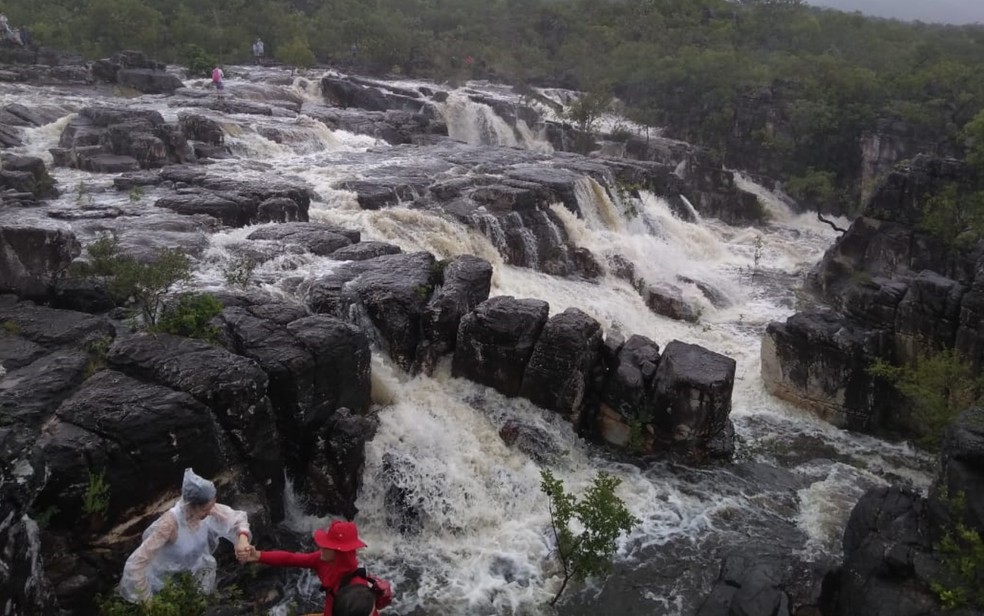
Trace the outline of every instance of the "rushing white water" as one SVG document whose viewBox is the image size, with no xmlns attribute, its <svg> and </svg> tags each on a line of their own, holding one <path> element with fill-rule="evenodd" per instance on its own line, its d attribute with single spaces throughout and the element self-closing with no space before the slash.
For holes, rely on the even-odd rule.
<svg viewBox="0 0 984 616">
<path fill-rule="evenodd" d="M 407 250 L 428 250 L 440 258 L 472 253 L 492 262 L 494 269 L 492 294 L 548 300 L 552 314 L 576 306 L 598 320 L 607 332 L 647 335 L 662 346 L 676 338 L 734 357 L 737 363 L 732 415 L 739 438 L 738 458 L 786 466 L 805 486 L 786 497 L 792 511 L 783 519 L 799 534 L 798 551 L 806 561 L 837 556 L 846 515 L 865 488 L 894 479 L 923 489 L 928 483 L 925 457 L 908 447 L 840 431 L 766 394 L 759 371 L 759 342 L 767 324 L 794 312 L 796 285 L 834 239 L 831 229 L 808 215 L 796 215 L 767 190 L 739 177 L 740 186 L 757 194 L 773 216 L 766 228 L 735 228 L 713 220 L 684 221 L 674 216 L 665 201 L 647 193 L 639 200 L 612 200 L 599 182 L 585 177 L 576 188 L 582 219 L 558 204 L 552 208 L 573 242 L 602 257 L 620 254 L 633 262 L 643 280 L 676 284 L 701 314 L 695 325 L 653 315 L 631 285 L 609 274 L 594 282 L 559 278 L 504 264 L 495 242 L 473 229 L 426 211 L 398 206 L 376 211 L 360 210 L 353 194 L 333 187 L 340 180 L 359 178 L 372 168 L 413 163 L 420 154 L 378 143 L 375 139 L 327 129 L 314 119 L 221 114 L 190 108 L 220 120 L 236 160 L 216 161 L 210 168 L 217 174 L 243 178 L 269 172 L 304 179 L 316 192 L 310 218 L 361 230 L 364 239 L 392 242 Z M 620 541 L 617 559 L 623 568 L 643 567 L 657 548 L 673 549 L 682 559 L 700 557 L 700 545 L 726 545 L 744 535 L 732 520 L 772 519 L 771 505 L 760 496 L 744 492 L 724 469 L 684 473 L 659 464 L 644 469 L 620 462 L 579 439 L 567 423 L 525 401 L 506 398 L 482 386 L 450 376 L 446 360 L 433 377 L 406 375 L 378 354 L 373 359 L 373 397 L 381 426 L 369 447 L 363 490 L 358 501 L 360 531 L 369 545 L 362 560 L 395 583 L 398 598 L 392 613 L 539 614 L 560 583 L 538 471 L 547 466 L 577 494 L 602 470 L 623 479 L 619 493 L 641 524 Z M 245 240 L 251 229 L 226 230 L 210 236 L 194 284 L 210 289 L 224 284 L 223 270 L 243 251 L 268 250 L 253 276 L 271 293 L 290 295 L 283 278 L 303 279 L 331 272 L 338 262 Z M 451 135 L 468 142 L 537 148 L 533 134 L 520 136 L 489 108 L 452 91 L 445 110 Z M 63 194 L 50 209 L 151 207 L 154 188 L 138 204 L 110 188 L 112 177 L 56 168 Z M 658 614 L 689 614 L 695 603 L 684 587 L 653 581 L 640 592 L 639 602 Z M 49 100 L 73 110 L 95 101 L 87 95 L 34 88 L 5 93 L 0 83 L 0 101 Z M 26 132 L 22 153 L 46 156 L 69 118 Z M 504 444 L 498 430 L 516 424 L 536 435 L 542 455 L 535 459 Z M 386 498 L 390 488 L 397 488 L 415 512 L 408 532 L 401 532 Z M 97 101 L 158 110 L 173 118 L 180 111 L 158 96 Z M 40 212 L 17 212 L 18 220 L 70 227 L 85 237 L 99 230 L 99 224 L 53 221 Z M 313 100 L 317 75 L 296 77 L 289 88 L 304 100 Z M 288 502 L 291 526 L 305 532 L 326 520 L 300 515 L 296 503 Z M 318 593 L 310 578 L 300 577 L 296 591 L 301 597 Z M 712 303 L 696 283 L 712 288 L 727 301 Z M 601 586 L 588 586 L 579 597 L 589 603 Z M 230 91 L 248 80 L 236 77 L 231 70 Z M 377 155 L 371 161 L 360 155 L 372 147 Z"/>
</svg>

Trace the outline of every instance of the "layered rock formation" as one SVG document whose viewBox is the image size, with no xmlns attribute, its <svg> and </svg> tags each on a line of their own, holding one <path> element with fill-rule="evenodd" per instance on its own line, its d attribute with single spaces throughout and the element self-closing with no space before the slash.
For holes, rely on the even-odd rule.
<svg viewBox="0 0 984 616">
<path fill-rule="evenodd" d="M 980 554 L 975 552 L 974 542 L 961 537 L 961 532 L 976 533 L 978 545 L 984 529 L 984 470 L 984 409 L 974 408 L 962 414 L 947 432 L 940 458 L 941 470 L 928 498 L 907 490 L 891 487 L 877 488 L 865 494 L 853 511 L 844 534 L 844 563 L 828 576 L 824 583 L 823 614 L 831 616 L 907 616 L 952 614 L 980 614 L 981 585 Z M 941 593 L 963 598 L 950 608 L 944 608 L 940 601 Z M 954 543 L 947 547 L 946 536 Z"/>
<path fill-rule="evenodd" d="M 962 244 L 954 238 L 940 238 L 922 227 L 927 199 L 942 193 L 946 185 L 965 185 L 971 177 L 959 161 L 919 156 L 908 165 L 895 170 L 882 182 L 863 213 L 827 252 L 812 278 L 812 287 L 829 308 L 810 310 L 769 326 L 762 345 L 762 375 L 769 392 L 815 411 L 839 426 L 880 434 L 911 435 L 919 432 L 891 387 L 870 375 L 869 368 L 878 360 L 904 365 L 946 349 L 953 349 L 976 367 L 984 361 L 984 346 L 980 338 L 979 288 L 984 284 L 984 248 L 980 243 Z"/>
</svg>

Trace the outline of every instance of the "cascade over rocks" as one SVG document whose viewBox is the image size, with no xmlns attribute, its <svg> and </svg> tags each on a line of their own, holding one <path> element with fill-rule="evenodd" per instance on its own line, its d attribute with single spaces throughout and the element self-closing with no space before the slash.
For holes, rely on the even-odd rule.
<svg viewBox="0 0 984 616">
<path fill-rule="evenodd" d="M 431 373 L 448 358 L 453 372 L 561 414 L 582 434 L 643 455 L 654 454 L 692 462 L 730 454 L 734 433 L 728 417 L 735 362 L 708 350 L 674 341 L 665 350 L 643 336 L 603 335 L 600 322 L 573 308 L 551 316 L 548 304 L 535 299 L 489 298 L 493 270 L 489 261 L 465 254 L 441 262 L 428 252 L 404 253 L 394 244 L 361 241 L 361 231 L 308 221 L 313 193 L 302 180 L 275 175 L 267 163 L 245 164 L 223 176 L 229 164 L 195 165 L 194 149 L 224 148 L 223 116 L 182 113 L 170 124 L 157 112 L 93 106 L 68 121 L 53 155 L 58 164 L 116 173 L 114 189 L 132 193 L 127 205 L 97 203 L 106 180 L 86 203 L 38 203 L 44 215 L 77 222 L 83 243 L 102 232 L 115 234 L 122 254 L 150 263 L 159 247 L 177 247 L 194 258 L 210 258 L 208 234 L 224 227 L 247 227 L 230 250 L 262 262 L 280 255 L 331 257 L 330 273 L 308 281 L 286 273 L 299 300 L 274 299 L 259 286 L 218 293 L 225 308 L 211 323 L 219 332 L 217 345 L 166 334 L 133 333 L 95 283 L 60 275 L 82 251 L 73 233 L 36 226 L 0 225 L 0 284 L 20 297 L 0 297 L 0 409 L 0 586 L 14 588 L 13 608 L 23 613 L 91 612 L 93 595 L 110 589 L 145 525 L 173 502 L 181 469 L 189 465 L 219 481 L 221 500 L 246 509 L 259 532 L 281 519 L 286 475 L 310 514 L 354 517 L 369 442 L 378 426 L 371 412 L 370 348 L 387 354 L 403 371 Z M 322 87 L 352 103 L 346 110 L 312 105 L 287 88 L 243 84 L 241 101 L 216 101 L 188 88 L 167 101 L 186 108 L 185 99 L 226 114 L 244 112 L 289 118 L 308 107 L 322 123 L 401 145 L 351 153 L 351 166 L 375 168 L 360 179 L 342 176 L 334 187 L 352 190 L 365 210 L 401 205 L 438 212 L 484 233 L 510 263 L 557 275 L 596 278 L 611 270 L 615 255 L 596 255 L 574 243 L 563 224 L 571 212 L 599 231 L 621 225 L 622 195 L 641 188 L 666 196 L 685 217 L 695 184 L 675 172 L 686 153 L 668 146 L 660 159 L 630 161 L 464 144 L 451 140 L 431 93 L 350 78 Z M 513 419 L 498 430 L 503 441 L 541 461 L 565 455 L 538 426 Z M 424 512 L 396 477 L 386 489 L 387 518 L 409 531 Z M 95 69 L 123 84 L 128 71 L 157 72 L 153 62 L 124 54 Z M 104 473 L 111 497 L 105 513 L 79 511 L 91 477 Z M 256 133 L 288 145 L 311 121 L 270 125 L 258 117 Z M 529 109 L 475 96 L 515 126 L 537 122 Z M 4 168 L 43 179 L 37 160 L 9 158 Z M 38 307 L 21 301 L 28 296 L 109 316 Z M 383 463 L 396 472 L 414 472 L 413 462 L 391 456 Z M 926 295 L 940 286 L 927 281 Z"/>
<path fill-rule="evenodd" d="M 672 340 L 661 358 L 657 344 L 637 334 L 625 342 L 617 333 L 602 341 L 600 324 L 574 308 L 548 319 L 549 306 L 543 301 L 502 296 L 489 299 L 461 319 L 452 365 L 452 373 L 489 386 L 506 395 L 525 397 L 542 407 L 559 412 L 591 436 L 621 447 L 698 462 L 708 458 L 730 458 L 733 452 L 734 429 L 729 417 L 736 365 L 732 359 L 695 345 Z M 504 431 L 504 438 L 516 439 L 517 428 Z"/>
</svg>

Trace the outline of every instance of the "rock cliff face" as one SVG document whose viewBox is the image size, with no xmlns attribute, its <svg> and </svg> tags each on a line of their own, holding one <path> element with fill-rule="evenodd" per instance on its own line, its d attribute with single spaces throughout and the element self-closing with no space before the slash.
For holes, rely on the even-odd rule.
<svg viewBox="0 0 984 616">
<path fill-rule="evenodd" d="M 984 470 L 984 409 L 974 408 L 966 412 L 949 428 L 940 457 L 941 471 L 927 498 L 899 488 L 876 488 L 865 494 L 852 513 L 843 539 L 844 561 L 840 568 L 828 575 L 824 583 L 822 610 L 826 616 L 909 616 L 953 613 L 980 614 L 981 574 L 979 570 L 960 573 L 960 559 L 966 558 L 979 564 L 980 555 L 973 557 L 967 543 L 955 552 L 942 549 L 944 535 L 956 536 L 958 524 L 980 536 L 984 531 Z M 954 593 L 965 593 L 964 611 L 943 609 L 933 585 Z"/>
<path fill-rule="evenodd" d="M 831 309 L 797 314 L 785 322 L 770 324 L 762 344 L 762 375 L 769 392 L 815 411 L 838 425 L 867 432 L 905 436 L 918 433 L 919 426 L 914 425 L 891 389 L 868 374 L 868 368 L 878 359 L 903 365 L 945 349 L 954 349 L 977 367 L 984 361 L 978 291 L 984 284 L 984 246 L 948 243 L 922 229 L 923 207 L 929 197 L 940 193 L 948 184 L 965 184 L 970 178 L 964 166 L 955 160 L 918 157 L 905 167 L 894 170 L 881 183 L 862 214 L 826 254 L 812 277 L 813 290 Z"/>
</svg>

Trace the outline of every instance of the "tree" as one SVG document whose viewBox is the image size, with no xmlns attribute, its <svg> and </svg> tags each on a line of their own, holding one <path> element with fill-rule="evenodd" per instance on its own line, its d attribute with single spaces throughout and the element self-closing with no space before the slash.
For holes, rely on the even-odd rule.
<svg viewBox="0 0 984 616">
<path fill-rule="evenodd" d="M 627 509 L 623 501 L 616 496 L 615 491 L 622 481 L 617 478 L 600 472 L 581 500 L 565 492 L 563 483 L 554 477 L 549 470 L 541 470 L 541 490 L 548 496 L 552 530 L 555 538 L 557 552 L 564 575 L 562 585 L 549 604 L 555 605 L 571 579 L 583 579 L 588 576 L 610 571 L 617 546 L 615 541 L 623 533 L 627 533 L 639 522 Z M 575 533 L 571 526 L 571 521 L 576 521 L 581 530 Z"/>
<path fill-rule="evenodd" d="M 306 40 L 298 38 L 295 38 L 288 44 L 277 49 L 276 58 L 280 61 L 294 68 L 308 68 L 314 64 L 315 58 Z"/>
</svg>

